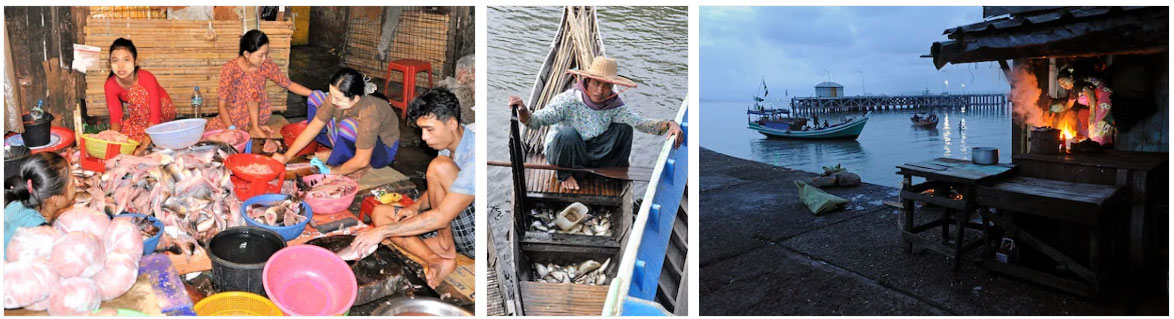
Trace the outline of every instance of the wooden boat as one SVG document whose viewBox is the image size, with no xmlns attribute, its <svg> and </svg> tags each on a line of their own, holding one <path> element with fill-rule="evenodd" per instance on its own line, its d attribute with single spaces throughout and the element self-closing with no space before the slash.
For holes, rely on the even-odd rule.
<svg viewBox="0 0 1174 319">
<path fill-rule="evenodd" d="M 631 181 L 600 178 L 579 180 L 580 190 L 562 190 L 553 170 L 526 168 L 522 163 L 545 164 L 543 145 L 547 128 L 519 130 L 515 120 L 511 120 L 510 150 L 513 176 L 513 228 L 505 233 L 509 247 L 496 247 L 492 265 L 503 306 L 500 314 L 561 316 L 570 315 L 597 315 L 603 314 L 609 291 L 617 289 L 616 278 L 632 229 L 634 203 Z M 574 78 L 565 71 L 588 65 L 595 56 L 605 55 L 594 7 L 566 7 L 549 52 L 536 78 L 526 105 L 533 110 L 540 110 L 554 96 L 572 87 Z M 586 204 L 594 209 L 611 210 L 612 236 L 594 236 L 536 231 L 529 226 L 536 219 L 530 215 L 530 210 L 539 206 L 560 208 L 575 202 Z M 601 262 L 612 259 L 604 272 L 609 284 L 599 285 L 543 282 L 536 278 L 533 263 L 579 263 L 589 259 Z M 683 258 L 664 267 L 675 267 L 679 279 L 685 264 Z M 671 230 L 681 238 L 687 237 L 687 229 L 682 225 Z M 676 251 L 686 251 L 683 239 Z M 675 297 L 678 291 L 674 290 L 671 295 Z"/>
<path fill-rule="evenodd" d="M 911 118 L 912 125 L 922 127 L 935 127 L 939 122 L 939 118 L 936 114 L 930 113 L 928 115 L 924 113 L 915 113 Z"/>
<path fill-rule="evenodd" d="M 866 125 L 871 112 L 862 117 L 848 119 L 844 122 L 831 125 L 824 128 L 803 130 L 807 119 L 787 117 L 788 112 L 779 112 L 786 110 L 770 109 L 764 110 L 751 110 L 747 112 L 749 119 L 748 127 L 768 137 L 775 138 L 804 139 L 856 139 L 861 133 Z"/>
</svg>

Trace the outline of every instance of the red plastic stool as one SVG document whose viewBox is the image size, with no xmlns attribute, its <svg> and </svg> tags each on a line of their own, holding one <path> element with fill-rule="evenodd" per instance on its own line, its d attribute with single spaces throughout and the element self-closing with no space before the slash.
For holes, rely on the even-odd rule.
<svg viewBox="0 0 1174 319">
<path fill-rule="evenodd" d="M 433 88 L 432 69 L 430 63 L 426 61 L 411 59 L 402 59 L 390 61 L 385 77 L 385 85 L 384 92 L 387 92 L 389 105 L 401 109 L 401 119 L 406 118 L 406 111 L 407 105 L 416 95 L 416 88 L 415 79 L 418 72 L 428 72 L 428 87 Z M 392 98 L 389 89 L 390 77 L 392 70 L 403 72 L 402 83 L 402 96 L 400 101 L 397 101 Z"/>
<path fill-rule="evenodd" d="M 365 219 L 371 216 L 371 223 L 374 223 L 372 212 L 375 207 L 380 204 L 376 198 L 376 196 L 368 196 L 362 200 L 360 208 L 360 213 L 358 217 L 360 222 L 366 223 Z"/>
</svg>

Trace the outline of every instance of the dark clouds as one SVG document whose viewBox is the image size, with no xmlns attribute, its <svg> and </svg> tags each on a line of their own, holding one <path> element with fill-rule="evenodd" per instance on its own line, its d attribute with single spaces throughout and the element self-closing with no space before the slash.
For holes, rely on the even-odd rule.
<svg viewBox="0 0 1174 319">
<path fill-rule="evenodd" d="M 929 59 L 919 57 L 928 53 L 932 42 L 947 39 L 941 34 L 946 28 L 983 21 L 980 7 L 700 7 L 700 98 L 708 100 L 748 100 L 757 90 L 760 78 L 764 76 L 773 93 L 770 98 L 781 98 L 785 89 L 792 96 L 809 96 L 814 94 L 814 85 L 827 80 L 830 71 L 831 80 L 845 86 L 848 95 L 861 95 L 861 75 L 869 94 L 913 94 L 928 89 L 935 94 L 946 89 L 944 81 L 949 80 L 949 92 L 961 92 L 963 83 L 967 92 L 1005 92 L 1008 86 L 994 63 L 979 63 L 947 66 L 941 70 L 936 70 Z"/>
</svg>

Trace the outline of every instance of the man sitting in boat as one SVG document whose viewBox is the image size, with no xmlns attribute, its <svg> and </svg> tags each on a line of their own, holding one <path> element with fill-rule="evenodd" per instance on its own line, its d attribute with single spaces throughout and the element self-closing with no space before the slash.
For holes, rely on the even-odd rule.
<svg viewBox="0 0 1174 319">
<path fill-rule="evenodd" d="M 410 102 L 407 110 L 409 121 L 420 127 L 423 141 L 430 147 L 439 151 L 438 156 L 431 161 L 425 175 L 427 189 L 415 204 L 402 208 L 386 205 L 379 205 L 372 211 L 374 227 L 356 237 L 351 248 L 360 252 L 368 252 L 386 238 L 390 238 L 397 246 L 419 257 L 427 263 L 426 278 L 429 285 L 435 288 L 449 274 L 455 270 L 457 253 L 473 258 L 475 252 L 474 211 L 473 205 L 475 196 L 475 133 L 460 123 L 460 105 L 456 96 L 445 88 L 428 90 Z"/>
<path fill-rule="evenodd" d="M 679 124 L 672 120 L 644 119 L 626 106 L 613 88 L 617 84 L 631 89 L 637 86 L 634 82 L 618 75 L 618 65 L 615 59 L 599 56 L 594 59 L 589 69 L 583 70 L 570 70 L 566 72 L 577 75 L 577 82 L 574 87 L 552 98 L 546 107 L 531 114 L 519 97 L 511 96 L 509 105 L 518 111 L 519 120 L 530 129 L 537 129 L 543 126 L 553 126 L 545 139 L 545 154 L 548 163 L 557 166 L 575 168 L 606 167 L 628 167 L 633 137 L 633 127 L 641 132 L 675 138 L 674 147 L 678 147 L 683 140 Z M 579 172 L 557 171 L 557 177 L 564 189 L 573 190 L 580 189 L 577 180 L 586 176 Z"/>
</svg>

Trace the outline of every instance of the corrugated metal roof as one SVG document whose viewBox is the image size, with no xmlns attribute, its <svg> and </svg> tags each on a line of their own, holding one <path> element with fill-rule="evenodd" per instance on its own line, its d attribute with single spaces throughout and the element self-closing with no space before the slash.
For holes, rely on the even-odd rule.
<svg viewBox="0 0 1174 319">
<path fill-rule="evenodd" d="M 818 88 L 827 87 L 832 87 L 843 88 L 843 86 L 837 83 L 833 82 L 823 82 L 818 84 L 814 87 Z"/>
<path fill-rule="evenodd" d="M 1048 11 L 1038 11 L 1017 15 L 1013 14 L 1008 17 L 947 29 L 943 33 L 954 39 L 953 34 L 960 32 L 979 32 L 1000 30 L 1034 25 L 1046 23 L 1059 22 L 1106 15 L 1115 10 L 1128 11 L 1149 8 L 1142 6 L 1132 6 L 1128 7 L 1063 7 Z"/>
<path fill-rule="evenodd" d="M 963 63 L 1028 58 L 1150 53 L 1167 51 L 1169 28 L 1169 7 L 1058 7 L 1050 10 L 1008 10 L 984 9 L 989 12 L 1004 11 L 997 19 L 946 29 L 944 33 L 951 40 L 932 43 L 930 56 L 939 69 L 949 63 Z"/>
</svg>

